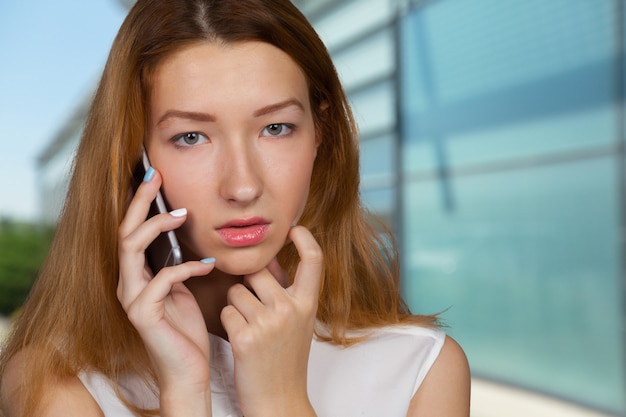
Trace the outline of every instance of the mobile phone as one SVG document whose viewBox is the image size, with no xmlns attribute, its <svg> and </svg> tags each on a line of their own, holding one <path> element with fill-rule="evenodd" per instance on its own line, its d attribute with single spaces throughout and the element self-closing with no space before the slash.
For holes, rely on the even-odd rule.
<svg viewBox="0 0 626 417">
<path fill-rule="evenodd" d="M 182 263 L 182 252 L 178 240 L 174 231 L 167 231 L 159 235 L 149 246 L 146 251 L 146 256 L 148 264 L 155 276 L 163 267 L 177 265 Z M 137 187 L 140 184 L 145 173 L 151 165 L 145 148 L 142 145 L 142 159 L 135 170 L 134 179 Z M 151 205 L 148 218 L 158 214 L 169 212 L 162 194 L 161 190 L 159 190 L 155 199 Z"/>
</svg>

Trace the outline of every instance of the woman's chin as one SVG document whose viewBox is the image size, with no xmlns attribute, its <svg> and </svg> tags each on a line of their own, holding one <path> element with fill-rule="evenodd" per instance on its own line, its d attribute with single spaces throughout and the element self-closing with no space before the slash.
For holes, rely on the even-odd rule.
<svg viewBox="0 0 626 417">
<path fill-rule="evenodd" d="M 221 259 L 217 258 L 215 268 L 226 274 L 240 276 L 252 274 L 258 272 L 267 267 L 271 259 L 254 261 L 249 259 L 242 261 L 241 259 L 233 261 L 226 259 Z"/>
<path fill-rule="evenodd" d="M 216 259 L 215 268 L 225 274 L 240 276 L 252 274 L 260 271 L 266 268 L 282 247 L 283 241 L 281 245 L 273 244 L 271 245 L 266 243 L 254 246 L 239 248 L 218 248 L 202 249 L 195 247 L 189 247 L 183 243 L 183 253 L 185 259 L 201 259 L 205 257 L 213 257 Z"/>
</svg>

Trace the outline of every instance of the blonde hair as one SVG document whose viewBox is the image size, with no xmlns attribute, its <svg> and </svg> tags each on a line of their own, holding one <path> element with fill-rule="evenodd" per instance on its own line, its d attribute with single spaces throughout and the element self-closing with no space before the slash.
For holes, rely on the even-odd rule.
<svg viewBox="0 0 626 417">
<path fill-rule="evenodd" d="M 25 415 L 35 415 L 46 386 L 56 379 L 75 376 L 81 369 L 97 370 L 117 383 L 124 373 L 134 373 L 154 382 L 151 364 L 142 342 L 116 298 L 118 267 L 117 229 L 124 215 L 133 168 L 139 159 L 141 144 L 145 134 L 151 79 L 156 67 L 169 55 L 190 43 L 203 41 L 224 42 L 262 41 L 274 45 L 287 53 L 302 69 L 307 79 L 317 132 L 322 139 L 313 171 L 308 201 L 300 223 L 310 229 L 325 253 L 325 264 L 317 319 L 326 324 L 330 332 L 326 339 L 337 344 L 353 344 L 345 330 L 403 323 L 437 326 L 436 316 L 412 316 L 399 295 L 399 271 L 396 249 L 374 230 L 359 199 L 359 162 L 357 132 L 351 111 L 328 52 L 304 16 L 287 0 L 206 0 L 162 1 L 139 0 L 130 12 L 117 35 L 91 108 L 77 152 L 66 202 L 48 258 L 0 357 L 0 376 L 12 356 L 21 351 L 26 355 L 22 385 Z M 298 260 L 296 249 L 290 244 L 278 254 L 280 262 L 293 276 Z M 145 410 L 134 410 L 140 414 L 151 414 Z"/>
</svg>

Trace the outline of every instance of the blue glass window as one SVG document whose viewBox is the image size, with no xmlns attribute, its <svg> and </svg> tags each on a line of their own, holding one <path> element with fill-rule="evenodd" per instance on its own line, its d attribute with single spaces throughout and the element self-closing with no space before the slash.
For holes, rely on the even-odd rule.
<svg viewBox="0 0 626 417">
<path fill-rule="evenodd" d="M 623 236 L 623 120 L 623 43 L 619 40 L 625 17 L 616 15 L 616 0 L 532 0 L 505 2 L 498 0 L 443 0 L 423 3 L 409 12 L 400 23 L 401 150 L 402 159 L 404 294 L 414 312 L 431 313 L 450 308 L 444 315 L 451 326 L 451 333 L 465 347 L 475 375 L 489 377 L 622 414 L 626 414 L 625 383 Z"/>
</svg>

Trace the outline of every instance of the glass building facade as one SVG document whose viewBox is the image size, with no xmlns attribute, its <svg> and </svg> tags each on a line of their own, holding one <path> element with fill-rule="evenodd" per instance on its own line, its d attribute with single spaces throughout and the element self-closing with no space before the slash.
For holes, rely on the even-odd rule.
<svg viewBox="0 0 626 417">
<path fill-rule="evenodd" d="M 361 127 L 362 195 L 368 206 L 388 223 L 398 236 L 403 262 L 403 294 L 415 313 L 441 312 L 450 333 L 465 347 L 474 376 L 535 391 L 621 416 L 626 415 L 626 386 L 624 238 L 625 212 L 624 110 L 625 76 L 624 53 L 626 16 L 622 0 L 454 0 L 420 1 L 365 0 L 328 2 L 312 0 L 299 2 L 331 51 Z"/>
</svg>

